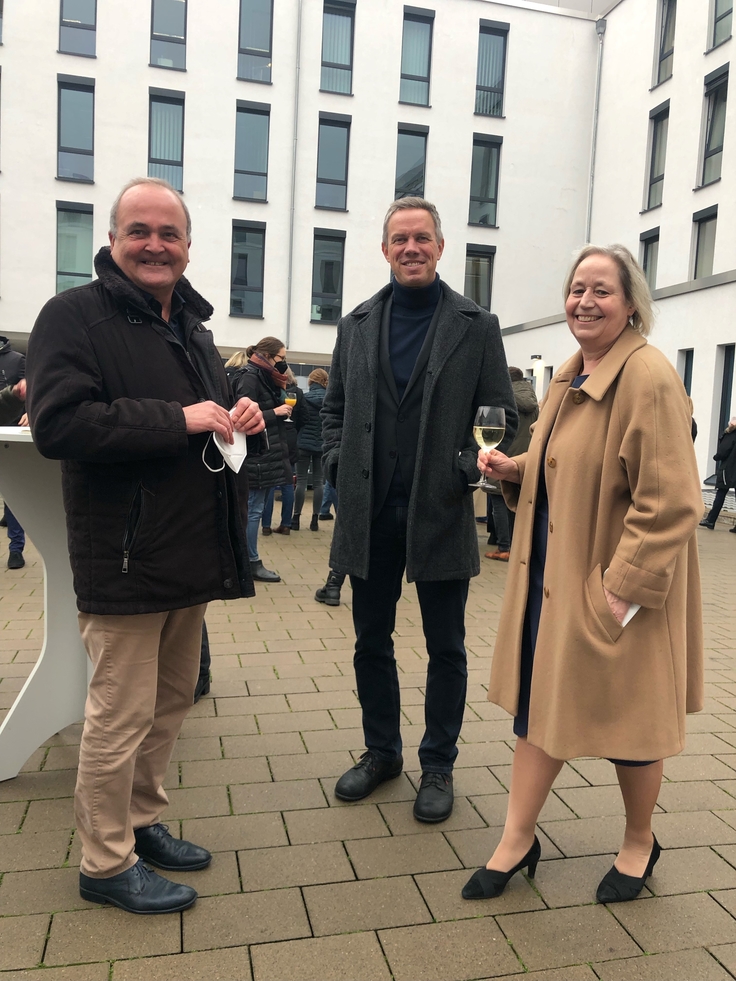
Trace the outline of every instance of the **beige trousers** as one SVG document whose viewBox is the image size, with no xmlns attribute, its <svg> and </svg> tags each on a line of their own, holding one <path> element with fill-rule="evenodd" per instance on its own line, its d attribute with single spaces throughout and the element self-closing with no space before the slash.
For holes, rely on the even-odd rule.
<svg viewBox="0 0 736 981">
<path fill-rule="evenodd" d="M 202 625 L 206 604 L 168 612 L 128 616 L 79 614 L 80 632 L 94 669 L 87 696 L 75 796 L 76 823 L 82 846 L 81 871 L 92 877 L 105 878 L 121 873 L 136 863 L 134 829 L 156 824 L 169 801 L 162 785 L 183 720 L 191 707 L 199 670 Z"/>
</svg>

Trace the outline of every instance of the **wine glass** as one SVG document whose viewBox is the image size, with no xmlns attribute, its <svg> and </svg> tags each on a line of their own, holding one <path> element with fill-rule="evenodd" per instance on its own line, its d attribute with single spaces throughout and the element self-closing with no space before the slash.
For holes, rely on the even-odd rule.
<svg viewBox="0 0 736 981">
<path fill-rule="evenodd" d="M 494 449 L 503 440 L 505 433 L 505 411 L 502 407 L 488 406 L 479 406 L 476 413 L 473 429 L 473 435 L 480 447 L 487 451 Z M 489 486 L 486 476 L 482 474 L 479 482 L 471 485 L 488 492 Z"/>
<path fill-rule="evenodd" d="M 296 405 L 297 401 L 296 395 L 292 392 L 286 392 L 285 394 L 284 403 L 292 407 L 292 409 Z M 289 417 L 284 421 L 287 423 L 293 423 L 293 420 Z"/>
</svg>

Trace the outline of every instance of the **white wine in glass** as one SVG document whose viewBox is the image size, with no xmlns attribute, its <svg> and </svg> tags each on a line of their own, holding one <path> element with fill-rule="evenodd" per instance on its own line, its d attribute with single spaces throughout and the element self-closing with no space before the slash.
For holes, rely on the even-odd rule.
<svg viewBox="0 0 736 981">
<path fill-rule="evenodd" d="M 476 413 L 473 429 L 473 435 L 480 447 L 488 451 L 496 448 L 503 439 L 505 434 L 505 411 L 502 407 L 486 406 L 479 406 Z M 469 486 L 476 486 L 485 491 L 488 487 L 488 481 L 483 473 L 479 482 Z"/>
</svg>

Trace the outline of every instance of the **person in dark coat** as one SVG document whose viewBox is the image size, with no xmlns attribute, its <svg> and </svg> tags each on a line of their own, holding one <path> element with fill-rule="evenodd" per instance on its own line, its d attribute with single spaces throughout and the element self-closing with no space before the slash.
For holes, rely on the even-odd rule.
<svg viewBox="0 0 736 981">
<path fill-rule="evenodd" d="M 322 414 L 324 443 L 323 472 L 337 490 L 340 503 L 330 557 L 331 570 L 351 576 L 356 644 L 354 660 L 367 751 L 358 764 L 339 779 L 334 792 L 343 800 L 359 800 L 401 771 L 400 694 L 392 635 L 404 571 L 417 590 L 429 658 L 425 708 L 426 728 L 419 750 L 422 778 L 413 813 L 419 821 L 438 822 L 448 818 L 453 806 L 452 773 L 463 716 L 467 681 L 464 615 L 470 577 L 478 574 L 480 566 L 471 484 L 478 480 L 477 447 L 472 432 L 477 407 L 488 404 L 505 408 L 509 443 L 515 432 L 517 416 L 497 319 L 441 282 L 435 271 L 445 245 L 436 208 L 422 198 L 409 197 L 393 202 L 384 221 L 382 249 L 393 273 L 393 282 L 340 320 Z"/>
<path fill-rule="evenodd" d="M 318 519 L 322 503 L 323 485 L 321 459 L 323 450 L 322 425 L 320 414 L 324 399 L 329 376 L 323 368 L 315 368 L 308 377 L 309 388 L 304 397 L 306 413 L 306 419 L 297 437 L 298 450 L 296 498 L 294 518 L 298 525 L 306 494 L 309 468 L 311 463 L 313 487 L 312 516 L 310 523 L 310 531 L 319 531 Z"/>
<path fill-rule="evenodd" d="M 265 568 L 258 554 L 258 532 L 268 490 L 293 480 L 286 432 L 286 420 L 292 415 L 292 407 L 284 402 L 287 383 L 286 372 L 288 368 L 284 343 L 276 338 L 269 336 L 261 339 L 258 343 L 247 348 L 248 363 L 232 377 L 232 386 L 236 397 L 248 397 L 258 404 L 263 414 L 269 448 L 257 458 L 248 457 L 246 461 L 249 483 L 247 534 L 248 552 L 252 576 L 255 580 L 274 583 L 280 581 L 279 574 Z"/>
<path fill-rule="evenodd" d="M 211 332 L 204 325 L 213 310 L 182 275 L 188 263 L 191 219 L 179 194 L 166 181 L 139 177 L 122 189 L 111 210 L 110 247 L 101 249 L 94 260 L 98 279 L 49 299 L 37 318 L 28 344 L 28 411 L 34 439 L 42 456 L 60 460 L 70 557 L 83 640 L 93 666 L 80 749 L 75 802 L 77 829 L 82 848 L 80 895 L 91 902 L 112 904 L 135 914 L 182 911 L 196 901 L 196 890 L 155 874 L 148 865 L 181 872 L 205 868 L 212 858 L 207 850 L 170 834 L 160 819 L 168 800 L 162 785 L 182 722 L 192 704 L 199 668 L 203 617 L 208 600 L 254 596 L 241 523 L 238 490 L 246 478 L 227 468 L 212 439 L 213 432 L 232 443 L 234 431 L 254 434 L 264 429 L 261 412 L 249 399 L 234 402 Z"/>
<path fill-rule="evenodd" d="M 716 491 L 713 504 L 708 515 L 700 522 L 700 526 L 713 530 L 730 488 L 736 488 L 736 416 L 734 416 L 719 439 L 717 451 L 713 458 L 717 462 L 716 479 Z M 729 531 L 736 534 L 736 524 Z"/>
<path fill-rule="evenodd" d="M 295 491 L 294 478 L 283 484 L 269 489 L 267 493 L 262 516 L 262 534 L 267 536 L 271 534 L 289 535 L 293 527 L 293 522 Z M 306 422 L 307 412 L 304 395 L 291 368 L 286 371 L 287 384 L 284 396 L 287 402 L 294 401 L 290 418 L 283 428 L 288 448 L 288 455 L 293 474 L 298 458 L 298 432 Z M 276 491 L 281 493 L 281 512 L 280 523 L 276 528 L 272 528 L 273 509 Z"/>
<path fill-rule="evenodd" d="M 25 377 L 25 356 L 19 352 L 14 351 L 8 337 L 0 336 L 0 387 L 14 387 Z M 23 554 L 26 540 L 24 530 L 10 509 L 4 503 L 3 524 L 7 529 L 9 544 L 9 553 L 7 563 L 8 569 L 18 569 L 25 567 L 25 559 Z M 24 411 L 22 405 L 16 416 L 3 425 L 16 425 Z M 14 403 L 10 399 L 6 404 L 10 406 Z"/>
</svg>

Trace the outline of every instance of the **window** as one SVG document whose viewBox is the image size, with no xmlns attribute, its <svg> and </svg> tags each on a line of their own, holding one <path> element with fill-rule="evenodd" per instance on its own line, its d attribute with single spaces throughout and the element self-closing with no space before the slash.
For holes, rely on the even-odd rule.
<svg viewBox="0 0 736 981">
<path fill-rule="evenodd" d="M 674 45 L 676 12 L 676 0 L 660 0 L 660 37 L 657 76 L 656 80 L 658 85 L 672 76 L 673 70 Z"/>
<path fill-rule="evenodd" d="M 179 191 L 183 191 L 183 141 L 184 119 L 184 93 L 158 89 L 150 89 L 149 157 L 148 176 L 166 179 Z"/>
<path fill-rule="evenodd" d="M 400 102 L 425 106 L 429 106 L 429 88 L 432 36 L 432 26 L 435 12 L 418 8 L 404 7 L 404 18 L 401 64 Z"/>
<path fill-rule="evenodd" d="M 266 202 L 267 198 L 267 182 L 270 114 L 270 105 L 258 103 L 245 102 L 238 99 L 236 117 L 235 167 L 233 197 L 241 199 Z"/>
<path fill-rule="evenodd" d="M 712 46 L 714 47 L 726 40 L 732 35 L 733 4 L 733 0 L 715 0 L 714 7 L 714 20 L 712 38 Z"/>
<path fill-rule="evenodd" d="M 313 273 L 311 318 L 312 322 L 337 323 L 341 315 L 345 232 L 328 229 L 315 228 L 313 258 Z"/>
<path fill-rule="evenodd" d="M 92 278 L 93 205 L 57 201 L 57 234 L 56 293 L 89 282 Z"/>
<path fill-rule="evenodd" d="M 233 220 L 230 305 L 230 316 L 262 318 L 263 314 L 263 285 L 264 279 L 265 223 L 247 221 Z"/>
<path fill-rule="evenodd" d="M 395 190 L 394 195 L 396 199 L 407 196 L 424 197 L 426 150 L 428 127 L 413 126 L 405 123 L 399 127 L 398 134 Z"/>
<path fill-rule="evenodd" d="M 476 86 L 475 114 L 501 116 L 503 112 L 503 91 L 505 70 L 506 46 L 509 24 L 480 20 L 480 26 Z"/>
<path fill-rule="evenodd" d="M 493 226 L 497 225 L 497 198 L 500 149 L 503 138 L 474 133 L 471 178 L 469 223 Z"/>
<path fill-rule="evenodd" d="M 727 64 L 709 75 L 705 78 L 706 119 L 704 153 L 702 177 L 702 185 L 712 183 L 721 177 L 722 158 L 725 128 L 729 65 Z"/>
<path fill-rule="evenodd" d="M 722 364 L 722 373 L 721 394 L 719 410 L 719 421 L 718 436 L 727 428 L 732 414 L 731 407 L 733 388 L 734 369 L 736 357 L 736 345 L 732 344 L 718 345 L 718 359 Z"/>
<path fill-rule="evenodd" d="M 0 45 L 2 42 L 2 38 L 3 18 L 3 0 L 0 0 Z"/>
<path fill-rule="evenodd" d="M 317 168 L 316 207 L 340 210 L 346 210 L 347 178 L 350 127 L 351 117 L 336 114 L 320 113 Z"/>
<path fill-rule="evenodd" d="M 94 79 L 89 79 L 58 75 L 58 150 L 57 177 L 61 179 L 88 182 L 92 182 L 94 177 Z"/>
<path fill-rule="evenodd" d="M 691 394 L 694 353 L 694 349 L 683 349 L 678 352 L 678 371 L 682 379 L 685 390 L 689 397 Z"/>
<path fill-rule="evenodd" d="M 658 227 L 642 233 L 640 237 L 641 249 L 641 264 L 651 292 L 656 288 L 656 283 L 658 256 L 660 228 Z"/>
<path fill-rule="evenodd" d="M 320 85 L 320 90 L 344 94 L 352 94 L 352 59 L 355 3 L 334 1 L 325 3 L 323 13 L 322 58 Z"/>
<path fill-rule="evenodd" d="M 467 245 L 466 253 L 464 295 L 472 300 L 484 309 L 490 311 L 492 288 L 494 254 L 496 250 L 494 246 Z"/>
<path fill-rule="evenodd" d="M 650 112 L 651 124 L 651 152 L 649 172 L 649 180 L 646 206 L 647 210 L 661 205 L 662 201 L 669 115 L 669 100 L 665 103 Z"/>
<path fill-rule="evenodd" d="M 60 19 L 59 52 L 92 57 L 96 55 L 96 0 L 61 0 L 60 9 Z"/>
<path fill-rule="evenodd" d="M 152 18 L 150 60 L 150 65 L 169 69 L 186 70 L 186 29 L 187 7 L 186 0 L 152 0 Z"/>
<path fill-rule="evenodd" d="M 693 215 L 693 221 L 695 225 L 695 245 L 694 278 L 698 279 L 712 275 L 713 271 L 715 239 L 717 220 L 717 206 L 713 206 Z"/>
<path fill-rule="evenodd" d="M 272 62 L 271 48 L 272 38 L 272 0 L 240 0 L 240 19 L 238 69 L 238 78 L 257 82 L 270 83 Z"/>
</svg>

